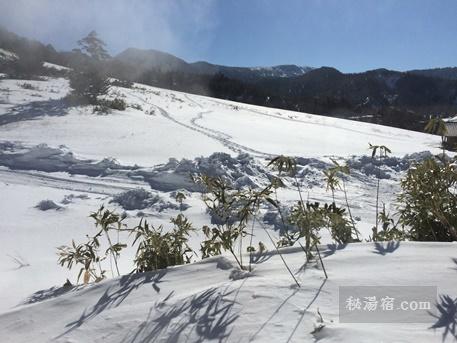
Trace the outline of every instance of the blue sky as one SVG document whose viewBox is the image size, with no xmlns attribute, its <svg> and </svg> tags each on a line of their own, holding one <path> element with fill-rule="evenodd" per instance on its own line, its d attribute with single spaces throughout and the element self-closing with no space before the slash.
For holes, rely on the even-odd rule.
<svg viewBox="0 0 457 343">
<path fill-rule="evenodd" d="M 54 45 L 59 50 L 76 47 L 76 41 L 94 28 L 105 41 L 111 53 L 115 54 L 128 47 L 151 48 L 169 52 L 190 62 L 203 60 L 218 64 L 242 66 L 261 66 L 283 64 L 293 64 L 313 66 L 332 66 L 344 72 L 355 72 L 382 67 L 399 70 L 451 66 L 457 66 L 457 0 L 232 0 L 15 0 L 0 0 L 0 24 L 13 32 Z"/>
</svg>

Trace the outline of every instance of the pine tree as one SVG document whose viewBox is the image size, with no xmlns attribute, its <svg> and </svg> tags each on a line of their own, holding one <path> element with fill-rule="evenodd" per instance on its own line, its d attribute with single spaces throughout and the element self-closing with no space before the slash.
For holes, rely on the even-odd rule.
<svg viewBox="0 0 457 343">
<path fill-rule="evenodd" d="M 106 50 L 106 43 L 98 38 L 96 31 L 91 31 L 88 35 L 77 42 L 80 47 L 81 52 L 85 53 L 95 59 L 99 61 L 108 59 L 110 56 Z"/>
</svg>

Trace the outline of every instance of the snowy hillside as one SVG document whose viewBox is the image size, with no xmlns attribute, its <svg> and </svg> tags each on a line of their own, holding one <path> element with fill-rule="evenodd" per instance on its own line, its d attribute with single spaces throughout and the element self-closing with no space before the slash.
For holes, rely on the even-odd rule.
<svg viewBox="0 0 457 343">
<path fill-rule="evenodd" d="M 0 48 L 0 60 L 3 61 L 13 61 L 17 59 L 18 57 L 16 54 L 7 50 Z"/>
<path fill-rule="evenodd" d="M 238 186 L 264 186 L 269 180 L 268 160 L 281 154 L 297 157 L 298 181 L 310 201 L 330 202 L 332 197 L 323 180 L 323 171 L 330 166 L 331 158 L 348 163 L 351 169 L 347 184 L 350 204 L 360 232 L 365 239 L 371 234 L 375 213 L 376 174 L 381 176 L 381 200 L 392 212 L 401 177 L 412 162 L 439 152 L 439 137 L 426 134 L 364 123 L 243 104 L 134 84 L 134 88 L 111 87 L 110 96 L 124 99 L 128 106 L 126 110 L 103 115 L 93 113 L 92 107 L 67 107 L 62 99 L 69 91 L 68 80 L 49 78 L 42 81 L 0 79 L 0 240 L 3 246 L 0 258 L 0 331 L 4 342 L 101 342 L 199 342 L 204 341 L 255 342 L 440 342 L 444 329 L 429 330 L 436 319 L 427 324 L 364 324 L 338 323 L 338 285 L 420 285 L 439 285 L 439 294 L 456 297 L 455 244 L 402 243 L 398 246 L 367 243 L 334 246 L 328 234 L 323 234 L 321 248 L 330 279 L 325 281 L 319 264 L 304 266 L 303 250 L 294 248 L 285 251 L 285 256 L 303 287 L 296 289 L 268 240 L 267 231 L 277 240 L 279 234 L 264 207 L 262 224 L 255 227 L 255 240 L 267 243 L 270 252 L 258 257 L 252 275 L 237 271 L 230 257 L 220 257 L 156 273 L 110 278 L 98 284 L 75 288 L 59 288 L 68 278 L 75 283 L 77 270 L 69 271 L 57 265 L 56 247 L 83 239 L 93 228 L 93 220 L 87 216 L 102 204 L 127 215 L 127 224 L 136 225 L 142 216 L 155 225 L 167 224 L 180 210 L 173 193 L 184 189 L 187 195 L 184 213 L 197 229 L 210 222 L 197 188 L 188 176 L 198 172 L 226 177 Z M 115 196 L 139 187 L 148 191 L 148 206 L 123 206 L 112 202 Z M 369 156 L 368 143 L 388 146 L 393 153 L 379 168 Z M 282 202 L 291 203 L 297 200 L 294 182 L 291 178 L 278 195 Z M 131 272 L 133 251 L 127 251 L 120 259 L 121 275 Z M 318 308 L 325 328 L 311 333 L 318 324 Z M 197 233 L 190 244 L 198 251 L 199 237 Z M 335 192 L 336 202 L 344 202 L 343 192 Z M 455 328 L 445 337 L 452 340 L 456 335 Z"/>
<path fill-rule="evenodd" d="M 354 244 L 344 247 L 330 246 L 323 252 L 330 279 L 325 280 L 321 270 L 311 267 L 304 269 L 302 250 L 290 250 L 285 256 L 303 285 L 300 289 L 293 287 L 278 256 L 269 254 L 262 256 L 253 273 L 237 280 L 233 265 L 224 257 L 212 258 L 202 262 L 142 275 L 125 276 L 86 287 L 71 289 L 48 289 L 31 295 L 24 305 L 0 316 L 0 330 L 9 342 L 45 341 L 68 342 L 200 342 L 204 341 L 231 342 L 440 342 L 445 325 L 436 330 L 430 330 L 427 324 L 383 324 L 343 324 L 338 322 L 338 286 L 352 284 L 355 277 L 361 285 L 434 285 L 439 282 L 442 294 L 455 296 L 456 271 L 450 257 L 455 256 L 455 244 L 434 244 L 405 243 L 390 249 L 384 244 Z M 444 337 L 451 342 L 454 334 L 450 332 Z M 422 271 L 425 266 L 428 271 L 426 282 Z M 321 324 L 326 326 L 319 331 L 312 333 Z M 321 323 L 317 310 L 321 315 L 324 323 Z M 434 254 L 438 247 L 441 254 Z M 439 322 L 432 317 L 431 323 Z"/>
</svg>

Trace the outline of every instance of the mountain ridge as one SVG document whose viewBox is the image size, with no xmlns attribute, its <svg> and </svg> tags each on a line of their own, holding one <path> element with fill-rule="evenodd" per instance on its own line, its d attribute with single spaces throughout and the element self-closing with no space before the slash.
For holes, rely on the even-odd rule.
<svg viewBox="0 0 457 343">
<path fill-rule="evenodd" d="M 147 50 L 134 48 L 127 49 L 113 57 L 102 61 L 98 61 L 78 50 L 58 52 L 51 46 L 21 37 L 0 28 L 0 48 L 14 53 L 20 57 L 18 61 L 0 64 L 0 73 L 8 74 L 12 78 L 25 78 L 45 72 L 42 67 L 43 61 L 61 65 L 77 70 L 83 70 L 89 66 L 109 76 L 123 80 L 142 83 L 157 87 L 203 95 L 256 105 L 265 106 L 333 117 L 347 118 L 413 130 L 422 131 L 430 116 L 454 116 L 457 111 L 457 67 L 405 71 L 398 71 L 380 68 L 358 73 L 344 73 L 332 67 L 326 66 L 315 68 L 292 65 L 281 65 L 266 67 L 239 67 L 223 66 L 203 61 L 189 63 L 182 59 L 171 54 L 152 49 Z"/>
<path fill-rule="evenodd" d="M 271 66 L 245 67 L 220 65 L 211 63 L 206 61 L 188 62 L 172 54 L 153 49 L 146 49 L 128 48 L 113 57 L 114 60 L 139 68 L 141 72 L 145 72 L 150 69 L 154 68 L 164 72 L 184 72 L 207 75 L 213 75 L 219 73 L 245 81 L 252 81 L 263 78 L 274 77 L 292 77 L 302 75 L 315 68 L 304 66 L 299 66 L 292 64 L 287 64 Z"/>
</svg>

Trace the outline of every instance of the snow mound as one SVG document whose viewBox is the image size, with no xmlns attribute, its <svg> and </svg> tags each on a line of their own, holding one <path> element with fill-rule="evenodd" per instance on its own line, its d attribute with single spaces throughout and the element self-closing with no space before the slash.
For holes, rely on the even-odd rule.
<svg viewBox="0 0 457 343">
<path fill-rule="evenodd" d="M 56 204 L 54 201 L 48 199 L 46 200 L 42 200 L 34 207 L 42 211 L 54 210 L 58 210 L 62 209 L 62 207 Z"/>
<path fill-rule="evenodd" d="M 72 69 L 67 67 L 55 64 L 48 62 L 43 62 L 43 67 L 56 70 L 59 71 L 69 71 Z"/>
<path fill-rule="evenodd" d="M 155 168 L 152 174 L 143 174 L 146 181 L 150 184 L 153 189 L 164 191 L 175 191 L 181 188 L 193 192 L 202 192 L 201 186 L 195 184 L 191 179 L 191 175 L 201 174 L 213 177 L 222 177 L 235 186 L 240 188 L 247 187 L 257 188 L 264 182 L 268 180 L 269 171 L 258 162 L 251 155 L 244 153 L 234 157 L 226 153 L 214 153 L 207 157 L 198 157 L 193 160 L 183 159 L 179 161 L 173 158 L 168 161 L 165 165 Z"/>
<path fill-rule="evenodd" d="M 90 160 L 84 160 L 76 158 L 66 147 L 62 146 L 58 148 L 49 147 L 47 144 L 41 144 L 28 148 L 18 143 L 6 142 L 0 143 L 0 164 L 14 170 L 34 170 L 46 172 L 66 172 L 70 174 L 79 174 L 93 177 L 113 174 L 117 170 L 129 170 L 134 168 L 120 165 L 113 159 L 107 158 L 97 162 Z"/>
<path fill-rule="evenodd" d="M 68 194 L 70 195 L 65 195 L 61 202 L 63 204 L 69 204 L 74 202 L 74 199 L 86 200 L 90 198 L 89 197 L 87 194 L 74 195 L 76 194 Z"/>
<path fill-rule="evenodd" d="M 286 232 L 293 232 L 297 230 L 295 226 L 288 224 L 289 212 L 289 208 L 286 206 L 280 206 L 280 210 L 282 215 L 282 219 L 277 209 L 271 206 L 263 215 L 263 222 L 271 226 L 275 230 L 282 234 Z M 284 219 L 284 224 L 283 222 Z"/>
<path fill-rule="evenodd" d="M 134 189 L 123 192 L 114 196 L 112 202 L 118 203 L 120 205 L 126 210 L 141 210 L 151 206 L 159 201 L 159 196 L 151 193 L 147 191 L 142 188 L 137 188 L 139 189 Z"/>
<path fill-rule="evenodd" d="M 433 156 L 430 151 L 424 151 L 411 154 L 408 154 L 402 157 L 392 156 L 380 160 L 366 155 L 354 157 L 348 160 L 348 164 L 351 170 L 355 170 L 367 176 L 373 176 L 378 177 L 381 179 L 390 179 L 394 173 L 406 171 L 411 165 L 413 163 L 422 161 Z"/>
<path fill-rule="evenodd" d="M 239 280 L 252 276 L 252 273 L 244 270 L 237 269 L 233 269 L 230 274 L 229 278 L 234 281 Z"/>
<path fill-rule="evenodd" d="M 142 188 L 136 188 L 117 194 L 113 198 L 112 203 L 116 203 L 120 205 L 125 210 L 143 210 L 147 208 L 158 212 L 162 212 L 168 210 L 178 210 L 183 211 L 187 210 L 190 206 L 186 204 L 178 204 L 167 201 L 163 199 L 158 195 L 150 192 Z M 140 217 L 144 216 L 144 212 L 140 211 L 135 214 Z"/>
</svg>

